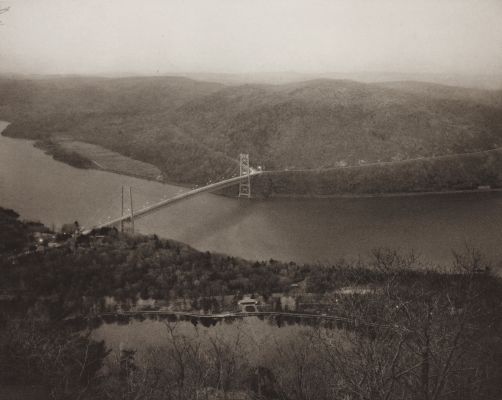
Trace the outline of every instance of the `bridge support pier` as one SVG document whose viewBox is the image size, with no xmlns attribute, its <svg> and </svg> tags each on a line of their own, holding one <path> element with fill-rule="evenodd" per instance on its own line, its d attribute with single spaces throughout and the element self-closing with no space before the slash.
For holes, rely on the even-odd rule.
<svg viewBox="0 0 502 400">
<path fill-rule="evenodd" d="M 121 195 L 121 217 L 125 216 L 124 215 L 124 186 L 122 186 Z M 122 234 L 124 231 L 124 222 L 125 221 L 121 220 L 120 225 L 120 230 Z"/>
<path fill-rule="evenodd" d="M 239 158 L 240 166 L 240 177 L 247 177 L 247 179 L 242 179 L 239 184 L 239 197 L 244 197 L 251 198 L 250 168 L 249 163 L 249 154 L 241 153 Z"/>
<path fill-rule="evenodd" d="M 130 233 L 134 233 L 134 216 L 135 218 L 133 206 L 132 187 L 129 187 L 130 212 L 128 218 L 125 218 L 125 207 L 124 186 L 122 186 L 121 195 L 121 211 L 120 230 L 123 234 L 127 229 Z"/>
</svg>

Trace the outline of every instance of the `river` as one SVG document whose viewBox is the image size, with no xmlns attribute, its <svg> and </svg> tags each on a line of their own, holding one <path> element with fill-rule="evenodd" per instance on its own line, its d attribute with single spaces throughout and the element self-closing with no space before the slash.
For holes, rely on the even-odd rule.
<svg viewBox="0 0 502 400">
<path fill-rule="evenodd" d="M 153 233 L 187 243 L 198 249 L 225 253 L 250 259 L 266 260 L 271 258 L 287 261 L 318 263 L 333 262 L 342 257 L 353 259 L 366 256 L 376 247 L 391 247 L 406 251 L 413 249 L 431 263 L 445 263 L 451 261 L 451 249 L 460 250 L 467 244 L 477 247 L 495 262 L 502 258 L 501 234 L 502 228 L 502 192 L 477 193 L 380 198 L 238 200 L 210 194 L 201 195 L 136 221 L 137 231 L 144 233 Z M 81 170 L 56 161 L 34 146 L 32 141 L 8 138 L 0 135 L 0 206 L 14 209 L 25 219 L 38 220 L 48 225 L 58 226 L 77 219 L 81 225 L 89 226 L 120 214 L 121 186 L 132 186 L 135 209 L 187 190 L 180 187 L 97 170 Z"/>
</svg>

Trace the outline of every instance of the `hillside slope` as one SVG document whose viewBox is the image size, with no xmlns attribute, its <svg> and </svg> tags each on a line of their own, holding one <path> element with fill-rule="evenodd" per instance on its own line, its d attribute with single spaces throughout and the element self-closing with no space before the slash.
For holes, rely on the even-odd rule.
<svg viewBox="0 0 502 400">
<path fill-rule="evenodd" d="M 462 97 L 433 95 L 426 91 L 421 92 L 349 81 L 318 80 L 301 83 L 275 86 L 269 85 L 248 85 L 226 88 L 190 102 L 178 109 L 176 124 L 192 135 L 214 147 L 222 148 L 230 154 L 240 151 L 249 152 L 253 160 L 271 169 L 296 168 L 322 168 L 345 164 L 354 165 L 360 162 L 371 162 L 397 160 L 490 149 L 502 145 L 502 106 L 490 98 L 498 92 L 475 91 L 475 95 Z"/>
<path fill-rule="evenodd" d="M 0 79 L 0 118 L 12 122 L 5 132 L 9 136 L 43 139 L 54 137 L 68 137 L 100 145 L 130 157 L 153 164 L 161 170 L 167 181 L 183 183 L 201 183 L 236 173 L 237 167 L 236 158 L 240 152 L 249 152 L 253 165 L 264 165 L 266 169 L 319 169 L 384 161 L 392 161 L 487 150 L 502 146 L 502 92 L 460 88 L 419 82 L 398 82 L 371 84 L 345 80 L 317 80 L 279 85 L 250 85 L 228 86 L 176 77 L 107 79 L 103 78 Z"/>
<path fill-rule="evenodd" d="M 153 164 L 161 170 L 167 180 L 181 183 L 203 181 L 208 174 L 224 175 L 236 170 L 236 161 L 208 148 L 182 132 L 172 124 L 172 115 L 182 104 L 220 89 L 223 85 L 211 83 L 202 83 L 183 78 L 129 78 L 113 79 L 91 78 L 57 78 L 24 80 L 0 79 L 0 118 L 12 123 L 3 134 L 10 136 L 42 140 L 61 137 L 70 138 L 99 145 L 132 158 Z"/>
</svg>

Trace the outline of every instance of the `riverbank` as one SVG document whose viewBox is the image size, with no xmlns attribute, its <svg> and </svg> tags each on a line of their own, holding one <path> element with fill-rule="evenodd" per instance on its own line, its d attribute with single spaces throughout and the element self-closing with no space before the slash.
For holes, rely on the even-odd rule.
<svg viewBox="0 0 502 400">
<path fill-rule="evenodd" d="M 469 194 L 482 193 L 495 193 L 502 192 L 502 188 L 491 188 L 487 189 L 479 189 L 457 190 L 432 191 L 428 192 L 407 192 L 387 193 L 365 194 L 349 194 L 351 193 L 328 195 L 300 195 L 274 194 L 268 195 L 268 198 L 287 199 L 353 199 L 376 198 L 388 198 L 411 197 L 442 195 Z"/>
<path fill-rule="evenodd" d="M 266 171 L 253 179 L 253 194 L 260 197 L 334 198 L 375 197 L 394 197 L 456 193 L 464 193 L 489 190 L 499 191 L 502 187 L 502 148 L 459 155 L 401 161 L 397 162 L 326 169 L 306 170 Z"/>
<path fill-rule="evenodd" d="M 100 170 L 126 176 L 173 185 L 185 188 L 192 188 L 194 184 L 186 183 L 181 183 L 168 181 L 159 169 L 154 165 L 131 158 L 98 145 L 79 141 L 64 137 L 53 137 L 41 140 L 26 138 L 22 138 L 5 134 L 5 130 L 10 123 L 5 121 L 0 121 L 0 135 L 13 139 L 31 141 L 33 146 L 42 150 L 57 161 L 59 161 L 76 168 Z"/>
<path fill-rule="evenodd" d="M 162 182 L 163 178 L 161 171 L 153 165 L 130 158 L 97 145 L 77 141 L 66 138 L 52 138 L 33 142 L 34 146 L 43 150 L 56 160 L 77 168 L 88 169 L 95 169 L 138 178 L 155 181 Z"/>
<path fill-rule="evenodd" d="M 93 144 L 75 141 L 67 138 L 54 139 L 34 142 L 34 146 L 43 150 L 57 160 L 77 168 L 91 168 L 143 179 L 166 183 L 188 188 L 193 185 L 164 181 L 161 171 L 153 165 L 138 161 Z M 255 197 L 266 198 L 331 199 L 358 198 L 401 197 L 471 193 L 501 192 L 502 188 L 483 185 L 488 187 L 465 189 L 451 189 L 420 191 L 399 191 L 391 193 L 343 193 L 325 194 L 311 193 L 307 194 L 295 193 L 276 193 L 267 189 L 263 193 L 258 183 L 257 187 L 253 185 Z M 318 173 L 334 173 L 355 170 L 363 171 L 373 168 L 385 167 L 398 168 L 404 164 L 444 161 L 455 161 L 457 157 L 472 157 L 501 156 L 502 148 L 481 152 L 477 152 L 420 159 L 407 160 L 359 166 L 351 166 L 321 170 L 266 171 L 262 174 L 279 177 L 283 175 L 302 173 L 311 175 L 314 180 Z M 236 195 L 235 187 L 220 193 L 232 197 Z M 485 183 L 481 179 L 478 183 Z"/>
<path fill-rule="evenodd" d="M 305 170 L 264 171 L 260 177 L 253 178 L 252 194 L 259 198 L 300 198 L 304 199 L 398 197 L 468 193 L 482 191 L 501 191 L 502 184 L 502 148 L 490 150 L 407 160 L 323 169 Z M 96 144 L 83 142 L 61 136 L 57 136 L 36 141 L 35 146 L 43 149 L 57 160 L 79 168 L 90 168 L 185 187 L 194 186 L 188 183 L 169 182 L 166 176 L 154 165 L 125 156 Z M 217 193 L 232 197 L 236 195 L 235 187 Z M 2 130 L 4 135 L 9 124 L 5 123 Z M 477 189 L 480 187 L 489 187 L 490 189 Z"/>
</svg>

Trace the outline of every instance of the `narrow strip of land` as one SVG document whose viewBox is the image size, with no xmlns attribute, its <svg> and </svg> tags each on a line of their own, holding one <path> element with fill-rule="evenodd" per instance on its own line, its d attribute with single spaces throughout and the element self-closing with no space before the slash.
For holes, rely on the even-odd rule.
<svg viewBox="0 0 502 400">
<path fill-rule="evenodd" d="M 98 317 L 105 316 L 122 316 L 133 317 L 136 315 L 145 315 L 170 316 L 179 316 L 188 318 L 205 319 L 245 318 L 250 317 L 257 317 L 264 316 L 275 317 L 273 316 L 296 318 L 302 318 L 337 321 L 367 326 L 382 327 L 391 327 L 391 325 L 386 324 L 382 324 L 360 321 L 356 318 L 342 317 L 334 315 L 320 314 L 295 313 L 291 312 L 266 311 L 248 312 L 230 312 L 215 314 L 203 314 L 175 311 L 149 310 L 140 310 L 136 311 L 107 312 L 97 315 Z"/>
</svg>

